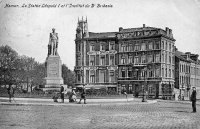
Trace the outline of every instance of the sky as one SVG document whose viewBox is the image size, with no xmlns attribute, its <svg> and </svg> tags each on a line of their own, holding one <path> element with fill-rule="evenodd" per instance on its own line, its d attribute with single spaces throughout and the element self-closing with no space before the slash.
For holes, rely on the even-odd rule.
<svg viewBox="0 0 200 129">
<path fill-rule="evenodd" d="M 63 63 L 67 65 L 73 71 L 75 64 L 75 36 L 78 19 L 85 18 L 87 17 L 89 32 L 118 32 L 119 27 L 130 28 L 142 27 L 143 23 L 147 26 L 161 28 L 165 30 L 165 27 L 172 29 L 173 35 L 176 40 L 175 44 L 179 51 L 195 53 L 200 55 L 200 44 L 199 46 L 200 38 L 200 0 L 94 0 L 62 0 L 58 1 L 54 0 L 0 0 L 0 45 L 8 45 L 18 52 L 19 55 L 24 55 L 35 58 L 35 60 L 41 63 L 45 62 L 47 55 L 47 47 L 49 40 L 49 33 L 55 28 L 59 38 L 58 52 Z M 38 7 L 20 7 L 24 4 L 27 5 L 32 4 L 43 5 L 56 5 L 56 8 Z M 61 7 L 61 5 L 66 5 L 71 4 L 75 5 L 79 4 L 86 5 L 90 5 L 90 8 L 72 7 Z M 97 4 L 104 5 L 104 4 L 113 6 L 105 9 L 105 7 L 97 8 Z M 6 7 L 6 5 L 18 5 L 18 7 Z M 91 4 L 95 5 L 92 9 Z"/>
</svg>

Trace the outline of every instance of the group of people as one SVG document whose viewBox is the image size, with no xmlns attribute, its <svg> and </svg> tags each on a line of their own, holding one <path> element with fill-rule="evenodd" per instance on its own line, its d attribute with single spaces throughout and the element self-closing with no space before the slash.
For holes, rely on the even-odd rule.
<svg viewBox="0 0 200 129">
<path fill-rule="evenodd" d="M 81 95 L 80 102 L 79 100 L 78 104 L 81 104 L 81 101 L 84 100 L 84 104 L 86 104 L 86 90 L 84 85 L 81 90 L 81 94 L 79 95 Z M 77 100 L 76 95 L 76 94 L 75 90 L 72 89 L 72 91 L 69 95 L 69 102 L 76 102 L 76 98 Z M 64 88 L 65 87 L 61 86 L 60 93 L 61 102 L 64 103 L 64 97 L 65 91 L 64 93 Z"/>
<path fill-rule="evenodd" d="M 196 111 L 196 93 L 197 95 L 196 90 L 196 88 L 194 87 L 191 89 L 193 90 L 191 95 L 190 100 L 192 103 L 193 113 L 197 112 Z M 80 93 L 81 97 L 78 103 L 79 104 L 81 104 L 81 101 L 84 100 L 84 104 L 86 104 L 86 90 L 84 85 L 81 90 L 81 95 Z M 8 93 L 9 97 L 9 102 L 11 102 L 11 98 L 13 98 L 14 101 L 14 89 L 10 84 L 7 88 Z M 76 102 L 76 93 L 73 89 L 71 93 L 69 96 L 69 102 Z M 65 91 L 64 93 L 64 88 L 65 87 L 61 86 L 60 93 L 61 102 L 64 103 L 64 97 Z"/>
</svg>

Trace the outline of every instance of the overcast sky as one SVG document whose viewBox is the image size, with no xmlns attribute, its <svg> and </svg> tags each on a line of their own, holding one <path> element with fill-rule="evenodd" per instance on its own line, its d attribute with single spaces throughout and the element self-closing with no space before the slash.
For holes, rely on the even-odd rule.
<svg viewBox="0 0 200 129">
<path fill-rule="evenodd" d="M 193 53 L 200 54 L 200 4 L 200 0 L 96 0 L 94 3 L 94 0 L 65 0 L 58 1 L 48 0 L 0 0 L 0 45 L 9 45 L 21 55 L 26 55 L 34 58 L 41 63 L 45 61 L 47 54 L 47 47 L 49 39 L 49 34 L 52 28 L 56 28 L 59 38 L 58 52 L 61 58 L 62 62 L 68 66 L 72 70 L 74 69 L 75 61 L 75 42 L 74 42 L 78 18 L 85 17 L 87 16 L 89 29 L 90 32 L 109 32 L 118 31 L 118 27 L 129 28 L 141 27 L 143 25 L 165 29 L 166 26 L 172 29 L 174 37 L 176 40 L 175 44 L 180 51 L 185 52 L 189 51 Z M 81 4 L 105 4 L 112 5 L 112 8 L 90 8 L 71 8 L 67 7 L 61 8 L 28 8 L 14 7 L 4 8 L 6 4 L 18 5 L 20 6 L 24 4 L 58 4 Z"/>
</svg>

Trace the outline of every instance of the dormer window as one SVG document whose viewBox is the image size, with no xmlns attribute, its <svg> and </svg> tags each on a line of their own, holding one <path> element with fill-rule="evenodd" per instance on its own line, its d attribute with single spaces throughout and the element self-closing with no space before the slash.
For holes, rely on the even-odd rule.
<svg viewBox="0 0 200 129">
<path fill-rule="evenodd" d="M 105 51 L 105 45 L 106 44 L 102 43 L 100 45 L 100 51 Z"/>
<path fill-rule="evenodd" d="M 115 43 L 114 42 L 110 42 L 110 50 L 115 50 Z"/>
</svg>

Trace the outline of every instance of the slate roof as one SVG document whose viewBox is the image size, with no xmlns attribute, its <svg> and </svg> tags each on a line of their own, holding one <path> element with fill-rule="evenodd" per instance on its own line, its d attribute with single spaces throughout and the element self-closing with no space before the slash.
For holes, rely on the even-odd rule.
<svg viewBox="0 0 200 129">
<path fill-rule="evenodd" d="M 186 54 L 180 51 L 175 51 L 175 56 L 184 61 L 185 61 L 189 62 L 187 61 L 192 62 L 196 62 L 190 58 L 187 60 L 186 57 L 183 56 L 186 55 Z"/>
<path fill-rule="evenodd" d="M 131 32 L 136 31 L 149 30 L 157 30 L 161 28 L 149 27 L 140 27 L 138 28 L 131 28 L 121 29 L 123 30 L 119 32 Z"/>
<path fill-rule="evenodd" d="M 99 33 L 89 32 L 89 38 L 109 38 L 116 37 L 116 33 L 118 32 L 103 32 Z"/>
</svg>

